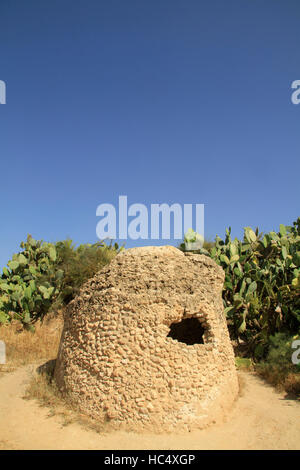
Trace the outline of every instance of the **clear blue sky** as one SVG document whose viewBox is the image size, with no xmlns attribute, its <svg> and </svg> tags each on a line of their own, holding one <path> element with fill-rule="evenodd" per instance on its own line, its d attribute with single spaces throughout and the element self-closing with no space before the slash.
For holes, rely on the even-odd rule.
<svg viewBox="0 0 300 470">
<path fill-rule="evenodd" d="M 116 203 L 118 195 L 127 195 L 130 203 L 205 203 L 205 236 L 224 235 L 225 228 L 232 225 L 233 234 L 240 237 L 244 226 L 258 227 L 263 231 L 277 229 L 280 223 L 289 224 L 299 216 L 300 106 L 291 103 L 291 83 L 300 78 L 300 0 L 108 0 L 0 0 L 0 79 L 7 83 L 7 105 L 0 105 L 1 200 L 0 267 L 4 266 L 28 233 L 39 239 L 54 241 L 70 237 L 77 243 L 96 242 L 96 207 L 102 203 Z"/>
</svg>

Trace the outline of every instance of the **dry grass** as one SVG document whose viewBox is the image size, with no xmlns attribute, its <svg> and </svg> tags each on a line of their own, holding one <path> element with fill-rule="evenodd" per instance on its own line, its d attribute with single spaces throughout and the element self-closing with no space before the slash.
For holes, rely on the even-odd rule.
<svg viewBox="0 0 300 470">
<path fill-rule="evenodd" d="M 253 364 L 251 359 L 250 358 L 246 358 L 240 357 L 236 356 L 238 357 L 235 357 L 235 363 L 237 370 L 248 371 L 252 371 L 253 369 Z"/>
<path fill-rule="evenodd" d="M 266 382 L 270 384 L 279 391 L 285 391 L 289 395 L 294 398 L 300 400 L 300 373 L 298 372 L 296 373 L 291 371 L 278 368 L 267 364 L 260 365 L 259 363 L 256 367 L 256 371 L 260 377 L 262 377 Z"/>
<path fill-rule="evenodd" d="M 289 394 L 295 396 L 300 402 L 300 374 L 290 373 L 286 378 L 284 384 L 285 391 Z"/>
<path fill-rule="evenodd" d="M 74 420 L 73 413 L 74 411 L 71 403 L 67 407 L 65 401 L 54 383 L 51 378 L 47 373 L 42 373 L 40 374 L 34 374 L 31 379 L 29 384 L 26 390 L 23 398 L 28 400 L 33 399 L 38 401 L 41 406 L 45 406 L 49 408 L 49 416 L 60 416 L 62 419 L 62 425 L 66 425 L 71 424 Z"/>
<path fill-rule="evenodd" d="M 246 387 L 246 382 L 244 377 L 238 372 L 238 379 L 239 391 L 238 396 L 240 397 L 244 396 Z"/>
<path fill-rule="evenodd" d="M 48 320 L 45 320 L 43 324 L 39 323 L 36 324 L 36 332 L 32 333 L 28 331 L 23 330 L 18 321 L 11 324 L 0 326 L 0 340 L 4 340 L 6 347 L 6 364 L 0 366 L 0 373 L 13 370 L 17 367 L 43 360 L 52 359 L 57 357 L 58 348 L 63 324 L 62 315 Z"/>
<path fill-rule="evenodd" d="M 19 322 L 14 322 L 8 325 L 4 325 L 0 327 L 0 340 L 4 341 L 6 345 L 6 365 L 0 365 L 0 373 L 14 371 L 17 367 L 29 364 L 45 364 L 39 368 L 39 373 L 34 373 L 25 392 L 24 399 L 32 399 L 37 400 L 40 405 L 49 408 L 49 416 L 57 416 L 61 418 L 63 426 L 73 423 L 77 423 L 88 429 L 98 432 L 103 432 L 104 425 L 78 412 L 78 408 L 66 397 L 63 397 L 52 380 L 51 375 L 54 363 L 57 356 L 61 334 L 63 326 L 63 317 L 61 315 L 53 317 L 47 317 L 43 323 L 37 323 L 35 333 L 23 330 Z"/>
<path fill-rule="evenodd" d="M 50 374 L 44 372 L 39 374 L 34 374 L 25 392 L 24 399 L 35 399 L 41 406 L 49 408 L 49 416 L 58 416 L 62 421 L 62 425 L 66 426 L 70 424 L 78 424 L 84 427 L 85 429 L 95 431 L 98 433 L 103 433 L 107 428 L 106 423 L 101 423 L 79 412 L 77 406 L 73 404 L 71 400 L 67 396 L 63 396 L 58 389 Z"/>
</svg>

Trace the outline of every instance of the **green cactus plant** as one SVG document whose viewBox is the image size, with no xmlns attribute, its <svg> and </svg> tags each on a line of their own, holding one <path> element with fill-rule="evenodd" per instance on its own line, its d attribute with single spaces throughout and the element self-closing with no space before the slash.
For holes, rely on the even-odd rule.
<svg viewBox="0 0 300 470">
<path fill-rule="evenodd" d="M 20 321 L 26 329 L 33 331 L 35 321 L 43 319 L 50 309 L 57 308 L 64 305 L 75 296 L 83 282 L 93 275 L 106 264 L 122 249 L 116 244 L 107 245 L 102 242 L 91 244 L 81 245 L 76 249 L 69 240 L 53 244 L 33 239 L 29 234 L 26 241 L 20 244 L 22 251 L 14 255 L 3 270 L 0 280 L 0 324 L 16 319 Z"/>
<path fill-rule="evenodd" d="M 210 255 L 225 271 L 225 279 L 223 293 L 224 306 L 230 333 L 233 338 L 246 340 L 251 351 L 259 351 L 262 355 L 268 343 L 268 338 L 280 331 L 286 331 L 297 334 L 300 330 L 300 218 L 290 226 L 280 225 L 279 232 L 271 232 L 264 235 L 259 233 L 257 228 L 255 232 L 249 227 L 245 227 L 243 240 L 231 239 L 231 229 L 226 229 L 226 236 L 224 242 L 218 235 L 215 240 L 215 245 L 210 251 Z"/>
<path fill-rule="evenodd" d="M 36 241 L 29 234 L 26 241 L 21 243 L 22 252 L 18 254 L 14 254 L 11 261 L 7 264 L 8 268 L 4 268 L 0 282 L 0 322 L 3 323 L 14 318 L 20 320 L 27 329 L 33 330 L 33 324 L 38 318 L 42 319 L 49 309 L 54 297 L 59 292 L 59 285 L 47 286 L 43 284 L 42 276 L 48 270 L 54 270 L 54 264 L 56 257 L 56 250 L 53 244 Z M 43 294 L 43 289 L 47 290 Z"/>
</svg>

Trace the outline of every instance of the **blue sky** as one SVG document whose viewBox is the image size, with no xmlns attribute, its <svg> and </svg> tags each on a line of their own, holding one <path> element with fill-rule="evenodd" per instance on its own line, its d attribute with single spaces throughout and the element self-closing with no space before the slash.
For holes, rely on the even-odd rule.
<svg viewBox="0 0 300 470">
<path fill-rule="evenodd" d="M 102 203 L 116 203 L 119 195 L 128 195 L 128 203 L 205 203 L 205 233 L 207 237 L 223 236 L 226 227 L 231 226 L 233 234 L 240 237 L 245 226 L 259 227 L 263 232 L 278 228 L 280 223 L 291 224 L 299 215 L 299 198 L 300 106 L 291 103 L 291 83 L 300 78 L 300 4 L 298 0 L 275 1 L 271 0 L 125 0 L 43 0 L 0 0 L 0 78 L 7 84 L 7 105 L 0 105 L 1 204 L 0 267 L 4 266 L 28 233 L 39 239 L 54 241 L 70 237 L 77 243 L 96 242 L 96 207 Z M 127 246 L 140 243 L 128 241 Z"/>
</svg>

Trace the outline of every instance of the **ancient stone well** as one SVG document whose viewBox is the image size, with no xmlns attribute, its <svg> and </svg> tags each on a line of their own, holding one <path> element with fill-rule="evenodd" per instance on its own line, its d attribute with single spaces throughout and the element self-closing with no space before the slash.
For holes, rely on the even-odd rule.
<svg viewBox="0 0 300 470">
<path fill-rule="evenodd" d="M 165 430 L 201 428 L 224 417 L 237 396 L 238 385 L 233 352 L 224 316 L 221 295 L 225 272 L 205 255 L 185 254 L 172 246 L 135 248 L 124 251 L 83 286 L 78 297 L 69 304 L 55 370 L 55 379 L 60 389 L 68 393 L 81 411 L 99 420 L 108 421 L 116 428 Z"/>
</svg>

